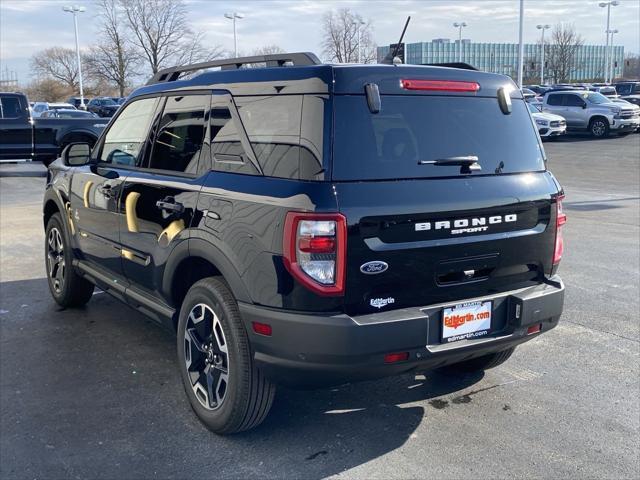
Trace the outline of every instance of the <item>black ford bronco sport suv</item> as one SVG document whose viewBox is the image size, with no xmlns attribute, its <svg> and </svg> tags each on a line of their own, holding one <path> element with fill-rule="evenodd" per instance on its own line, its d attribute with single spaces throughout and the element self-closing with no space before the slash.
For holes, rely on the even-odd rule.
<svg viewBox="0 0 640 480">
<path fill-rule="evenodd" d="M 222 434 L 254 428 L 266 417 L 278 384 L 300 386 L 329 385 L 437 368 L 480 371 L 503 363 L 518 345 L 556 326 L 563 308 L 564 285 L 556 273 L 562 253 L 562 189 L 546 167 L 543 147 L 522 95 L 508 77 L 460 68 L 395 65 L 322 65 L 313 54 L 297 53 L 212 62 L 164 70 L 129 97 L 91 151 L 87 144 L 72 144 L 50 168 L 44 202 L 47 271 L 52 297 L 65 308 L 88 303 L 96 286 L 177 332 L 178 365 L 190 405 L 208 428 Z"/>
</svg>

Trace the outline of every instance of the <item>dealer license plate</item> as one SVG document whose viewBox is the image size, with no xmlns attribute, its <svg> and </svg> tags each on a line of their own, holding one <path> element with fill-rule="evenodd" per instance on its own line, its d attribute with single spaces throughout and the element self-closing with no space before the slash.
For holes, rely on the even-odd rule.
<svg viewBox="0 0 640 480">
<path fill-rule="evenodd" d="M 442 324 L 442 339 L 443 343 L 448 343 L 466 339 L 473 339 L 480 338 L 487 335 L 491 329 L 492 307 L 492 301 L 479 301 L 460 304 L 447 308 L 443 309 Z"/>
</svg>

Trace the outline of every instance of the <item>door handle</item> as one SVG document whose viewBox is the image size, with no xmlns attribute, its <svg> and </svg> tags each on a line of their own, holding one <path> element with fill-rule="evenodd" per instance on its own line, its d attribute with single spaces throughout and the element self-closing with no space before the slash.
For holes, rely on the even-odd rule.
<svg viewBox="0 0 640 480">
<path fill-rule="evenodd" d="M 184 208 L 183 204 L 176 202 L 173 197 L 167 197 L 163 200 L 157 201 L 156 204 L 157 207 L 162 210 L 180 213 L 184 212 Z"/>
</svg>

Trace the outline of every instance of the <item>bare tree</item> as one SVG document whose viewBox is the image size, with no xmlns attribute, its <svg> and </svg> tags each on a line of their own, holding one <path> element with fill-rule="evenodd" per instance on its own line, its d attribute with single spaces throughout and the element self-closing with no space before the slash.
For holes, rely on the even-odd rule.
<svg viewBox="0 0 640 480">
<path fill-rule="evenodd" d="M 119 6 L 118 0 L 100 0 L 97 5 L 98 9 L 98 15 L 102 22 L 100 34 L 99 43 L 91 48 L 87 61 L 88 72 L 98 80 L 102 80 L 115 85 L 121 97 L 125 95 L 125 91 L 130 84 L 132 76 L 136 75 L 136 69 L 139 65 L 141 59 L 130 40 L 123 21 L 123 13 Z"/>
<path fill-rule="evenodd" d="M 360 63 L 374 63 L 376 59 L 376 47 L 374 42 L 371 22 L 364 22 L 361 16 L 352 12 L 348 9 L 340 9 L 339 11 L 326 13 L 323 20 L 323 39 L 322 43 L 324 56 L 329 61 L 341 63 L 353 63 L 358 61 L 358 50 L 360 46 Z"/>
<path fill-rule="evenodd" d="M 553 27 L 546 57 L 547 73 L 554 83 L 566 82 L 571 80 L 572 75 L 580 66 L 577 61 L 577 52 L 584 42 L 582 36 L 577 33 L 573 24 L 567 24 L 559 23 Z"/>
<path fill-rule="evenodd" d="M 64 100 L 74 93 L 74 90 L 66 83 L 50 77 L 44 77 L 46 78 L 37 79 L 32 82 L 25 88 L 25 92 L 29 98 L 38 101 L 55 102 Z"/>
<path fill-rule="evenodd" d="M 194 63 L 220 57 L 224 51 L 218 46 L 208 49 L 202 45 L 202 32 L 196 33 L 191 29 L 187 20 L 187 10 L 183 0 L 119 0 L 125 11 L 128 25 L 133 35 L 133 41 L 140 50 L 154 75 L 163 67 L 187 62 Z"/>
<path fill-rule="evenodd" d="M 62 47 L 52 47 L 36 53 L 31 59 L 31 68 L 38 76 L 58 80 L 70 88 L 74 91 L 78 89 L 78 67 L 76 54 L 75 50 Z"/>
</svg>

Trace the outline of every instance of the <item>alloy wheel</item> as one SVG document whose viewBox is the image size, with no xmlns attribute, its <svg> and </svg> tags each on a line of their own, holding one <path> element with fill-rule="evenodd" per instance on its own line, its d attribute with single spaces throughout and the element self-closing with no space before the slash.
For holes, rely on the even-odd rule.
<svg viewBox="0 0 640 480">
<path fill-rule="evenodd" d="M 592 131 L 593 135 L 598 137 L 602 136 L 605 132 L 605 125 L 603 121 L 595 121 L 592 126 Z"/>
<path fill-rule="evenodd" d="M 191 386 L 196 397 L 202 406 L 209 410 L 215 410 L 221 406 L 224 400 L 228 389 L 229 375 L 229 360 L 227 344 L 220 320 L 216 314 L 208 305 L 200 303 L 194 306 L 189 313 L 185 327 L 184 338 L 184 360 Z"/>
<path fill-rule="evenodd" d="M 47 240 L 47 256 L 48 274 L 54 289 L 57 294 L 61 293 L 64 285 L 66 262 L 65 264 L 64 251 L 64 246 L 61 233 L 55 226 L 49 232 Z"/>
</svg>

